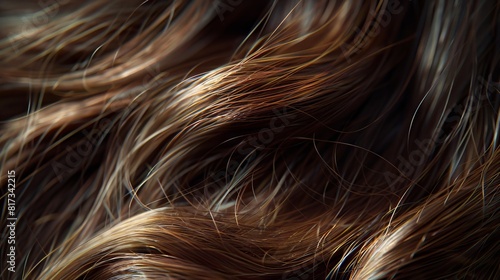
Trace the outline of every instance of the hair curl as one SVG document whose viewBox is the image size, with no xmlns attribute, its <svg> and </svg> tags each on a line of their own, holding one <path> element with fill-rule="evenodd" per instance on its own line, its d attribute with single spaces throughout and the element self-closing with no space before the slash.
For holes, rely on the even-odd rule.
<svg viewBox="0 0 500 280">
<path fill-rule="evenodd" d="M 500 279 L 499 261 L 500 110 L 499 80 L 500 4 L 496 1 L 399 1 L 395 0 L 347 1 L 185 1 L 81 1 L 0 1 L 0 108 L 0 179 L 3 197 L 2 224 L 7 220 L 7 173 L 12 169 L 16 175 L 15 273 L 2 261 L 2 276 L 23 279 L 361 279 Z M 2 259 L 11 247 L 2 237 Z M 9 236 L 9 228 L 2 226 L 3 236 Z"/>
</svg>

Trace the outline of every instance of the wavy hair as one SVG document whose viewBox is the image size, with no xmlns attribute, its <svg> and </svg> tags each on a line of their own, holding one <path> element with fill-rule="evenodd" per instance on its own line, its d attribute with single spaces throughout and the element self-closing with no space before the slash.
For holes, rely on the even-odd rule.
<svg viewBox="0 0 500 280">
<path fill-rule="evenodd" d="M 21 279 L 458 279 L 499 279 L 500 94 L 499 86 L 500 5 L 496 0 L 414 1 L 380 0 L 362 1 L 247 1 L 49 0 L 45 1 L 0 1 L 0 120 L 2 223 L 2 277 Z"/>
</svg>

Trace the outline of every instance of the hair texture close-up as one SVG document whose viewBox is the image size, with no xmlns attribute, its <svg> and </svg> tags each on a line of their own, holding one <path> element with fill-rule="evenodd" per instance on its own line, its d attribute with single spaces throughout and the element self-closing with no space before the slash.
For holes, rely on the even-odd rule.
<svg viewBox="0 0 500 280">
<path fill-rule="evenodd" d="M 316 0 L 228 0 L 208 1 L 88 0 L 1 0 L 0 5 L 0 99 L 1 279 L 476 279 L 500 279 L 500 2 L 496 0 Z"/>
</svg>

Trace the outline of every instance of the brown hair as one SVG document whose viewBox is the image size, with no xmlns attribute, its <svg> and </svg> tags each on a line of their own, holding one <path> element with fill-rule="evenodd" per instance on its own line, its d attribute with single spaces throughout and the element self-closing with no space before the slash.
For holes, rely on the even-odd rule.
<svg viewBox="0 0 500 280">
<path fill-rule="evenodd" d="M 2 224 L 15 216 L 15 228 L 2 226 L 4 237 L 14 234 L 15 245 L 2 241 L 2 276 L 23 279 L 322 279 L 499 279 L 499 210 L 498 188 L 500 184 L 499 7 L 498 1 L 399 1 L 395 0 L 345 1 L 79 1 L 1 1 L 0 34 L 1 154 Z M 14 245 L 14 264 L 8 255 Z"/>
</svg>

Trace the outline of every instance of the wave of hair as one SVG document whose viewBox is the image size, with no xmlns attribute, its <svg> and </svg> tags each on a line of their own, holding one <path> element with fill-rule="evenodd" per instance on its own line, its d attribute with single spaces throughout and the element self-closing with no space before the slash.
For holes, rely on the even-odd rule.
<svg viewBox="0 0 500 280">
<path fill-rule="evenodd" d="M 2 276 L 23 279 L 339 279 L 500 279 L 500 212 L 500 110 L 499 80 L 500 4 L 496 1 L 399 1 L 395 0 L 313 1 L 100 1 L 0 1 L 0 83 L 2 223 L 7 221 L 7 170 L 16 171 L 16 272 L 6 270 L 9 228 L 2 226 Z"/>
</svg>

